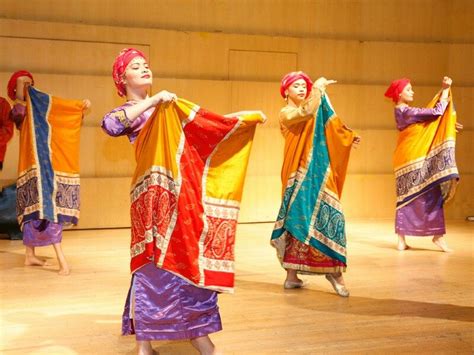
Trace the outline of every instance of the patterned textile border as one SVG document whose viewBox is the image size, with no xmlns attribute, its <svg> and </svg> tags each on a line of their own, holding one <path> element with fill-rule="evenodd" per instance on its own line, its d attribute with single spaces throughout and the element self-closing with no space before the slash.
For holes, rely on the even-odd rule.
<svg viewBox="0 0 474 355">
<path fill-rule="evenodd" d="M 397 207 L 407 204 L 429 188 L 434 183 L 459 177 L 455 159 L 455 144 L 454 140 L 448 140 L 434 149 L 425 159 L 420 159 L 409 164 L 400 169 L 395 172 L 396 177 L 397 195 Z"/>
<path fill-rule="evenodd" d="M 54 218 L 53 222 L 65 224 L 77 224 L 80 214 L 79 208 L 80 206 L 80 180 L 79 175 L 60 172 L 56 172 L 53 177 L 54 190 L 52 196 L 54 214 Z M 17 181 L 17 216 L 20 224 L 33 219 L 44 219 L 43 212 L 42 214 L 38 183 L 41 178 L 38 169 L 32 168 L 21 175 Z"/>
<path fill-rule="evenodd" d="M 337 197 L 329 190 L 325 189 L 322 194 L 319 206 L 317 210 L 317 215 L 312 221 L 311 227 L 309 244 L 316 247 L 327 255 L 343 262 L 346 262 L 346 245 L 345 222 L 344 216 L 342 212 L 342 206 Z"/>
<path fill-rule="evenodd" d="M 239 207 L 237 201 L 228 201 L 220 199 L 211 198 L 206 195 L 206 188 L 202 188 L 202 201 L 204 209 L 203 223 L 203 229 L 198 244 L 200 251 L 200 257 L 198 262 L 200 274 L 204 276 L 200 280 L 200 286 L 205 286 L 207 271 L 227 272 L 232 279 L 232 284 L 234 277 L 234 251 L 235 237 Z M 229 131 L 209 156 L 206 161 L 205 167 L 202 175 L 201 186 L 205 187 L 209 171 L 209 165 L 220 144 L 226 140 L 235 133 L 242 123 L 240 117 L 235 123 L 234 127 Z M 206 213 L 211 212 L 212 216 Z"/>
<path fill-rule="evenodd" d="M 320 108 L 317 113 L 311 153 L 307 156 L 307 170 L 300 167 L 288 180 L 282 202 L 272 235 L 272 244 L 276 247 L 278 255 L 284 251 L 284 243 L 277 241 L 288 233 L 301 242 L 312 246 L 329 256 L 346 264 L 345 231 L 345 223 L 341 205 L 336 196 L 326 188 L 327 180 L 331 172 L 331 167 L 326 139 L 325 128 L 336 115 L 326 95 L 322 100 Z"/>
<path fill-rule="evenodd" d="M 174 225 L 177 196 L 175 183 L 173 180 L 162 167 L 153 167 L 146 175 L 139 179 L 139 183 L 135 185 L 131 192 L 131 210 L 132 236 L 136 236 L 145 235 L 144 240 L 139 242 L 132 240 L 131 256 L 132 258 L 142 253 L 145 249 L 145 244 L 152 243 L 154 238 L 156 247 L 163 251 L 170 224 Z M 158 210 L 158 214 L 152 212 Z"/>
</svg>

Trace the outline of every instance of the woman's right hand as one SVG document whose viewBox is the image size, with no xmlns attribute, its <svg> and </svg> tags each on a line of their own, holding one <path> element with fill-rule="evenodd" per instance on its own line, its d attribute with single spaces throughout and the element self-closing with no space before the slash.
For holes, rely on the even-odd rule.
<svg viewBox="0 0 474 355">
<path fill-rule="evenodd" d="M 449 77 L 445 76 L 443 79 L 442 84 L 442 89 L 449 89 L 451 87 L 452 83 L 452 79 Z"/>
<path fill-rule="evenodd" d="M 16 85 L 16 99 L 17 99 L 21 101 L 25 101 L 27 87 L 31 85 L 32 85 L 32 81 L 30 77 L 26 76 L 22 76 L 17 78 Z"/>
<path fill-rule="evenodd" d="M 335 80 L 331 80 L 324 78 L 326 77 L 320 77 L 322 78 L 318 78 L 314 84 L 314 86 L 322 92 L 325 92 L 328 85 L 334 84 L 338 82 Z"/>
<path fill-rule="evenodd" d="M 177 95 L 173 93 L 169 92 L 165 90 L 163 90 L 158 93 L 152 96 L 151 98 L 153 106 L 155 106 L 162 103 L 168 103 L 176 100 L 177 99 Z"/>
</svg>

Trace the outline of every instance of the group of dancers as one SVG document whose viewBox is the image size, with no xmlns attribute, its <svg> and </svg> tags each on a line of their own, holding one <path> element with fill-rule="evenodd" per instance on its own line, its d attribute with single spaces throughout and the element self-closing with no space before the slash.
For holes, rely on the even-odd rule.
<svg viewBox="0 0 474 355">
<path fill-rule="evenodd" d="M 233 245 L 222 258 L 206 254 L 214 244 L 225 244 L 235 237 L 236 217 L 226 217 L 238 203 L 223 202 L 223 198 L 203 198 L 206 189 L 218 190 L 219 186 L 205 187 L 205 177 L 210 174 L 214 163 L 208 159 L 221 159 L 219 164 L 232 164 L 252 135 L 236 137 L 233 151 L 215 153 L 220 144 L 232 137 L 238 126 L 250 125 L 239 113 L 222 116 L 211 114 L 178 98 L 176 94 L 165 90 L 150 95 L 153 75 L 144 53 L 134 48 L 126 48 L 120 52 L 113 64 L 113 79 L 118 93 L 127 102 L 104 115 L 101 126 L 104 132 L 112 137 L 125 136 L 140 151 L 153 149 L 148 136 L 156 134 L 158 142 L 164 137 L 176 143 L 176 156 L 160 151 L 155 153 L 143 171 L 157 170 L 146 178 L 136 173 L 134 194 L 145 192 L 143 205 L 132 205 L 132 278 L 123 313 L 122 334 L 136 334 L 138 354 L 152 354 L 152 340 L 188 339 L 201 354 L 214 354 L 219 352 L 208 336 L 222 329 L 217 300 L 217 293 L 232 289 L 233 281 L 217 280 L 234 269 L 224 269 L 233 263 Z M 340 201 L 351 149 L 360 145 L 361 137 L 338 118 L 325 90 L 336 81 L 321 77 L 314 82 L 303 71 L 286 74 L 281 81 L 280 94 L 285 102 L 279 117 L 281 132 L 285 141 L 282 173 L 282 201 L 271 239 L 282 267 L 286 270 L 285 289 L 294 289 L 306 286 L 299 274 L 323 274 L 340 297 L 350 296 L 342 275 L 347 266 L 345 221 Z M 17 197 L 17 214 L 23 233 L 26 266 L 43 266 L 48 264 L 36 255 L 35 247 L 53 245 L 59 264 L 59 275 L 69 275 L 70 269 L 61 247 L 63 224 L 77 224 L 79 205 L 78 163 L 72 160 L 78 155 L 78 133 L 83 116 L 91 105 L 90 100 L 61 100 L 36 90 L 32 74 L 22 70 L 13 74 L 8 84 L 8 95 L 14 104 L 12 109 L 2 101 L 0 153 L 3 162 L 6 144 L 13 134 L 13 123 L 20 132 L 20 161 Z M 397 189 L 395 230 L 398 235 L 397 250 L 408 250 L 406 236 L 433 236 L 433 242 L 443 251 L 450 252 L 444 237 L 446 233 L 443 206 L 452 195 L 459 177 L 454 159 L 455 133 L 463 127 L 456 120 L 451 91 L 452 79 L 444 77 L 440 91 L 427 108 L 410 107 L 415 93 L 409 80 L 404 78 L 392 82 L 384 95 L 395 103 L 394 113 L 399 136 L 394 161 Z M 192 192 L 179 189 L 202 168 L 197 179 L 204 184 L 194 186 L 197 201 L 204 206 L 196 216 L 221 208 L 225 213 L 215 218 L 217 231 L 212 235 L 210 218 L 198 226 L 191 217 L 181 225 L 179 219 L 194 202 Z M 189 233 L 193 228 L 200 228 L 196 252 L 178 246 L 166 255 L 173 238 L 185 240 L 184 246 L 191 245 Z M 153 120 L 172 120 L 177 118 L 176 132 L 150 127 Z M 208 279 L 195 279 L 179 269 L 179 263 L 194 266 Z M 220 136 L 206 154 L 199 140 L 211 140 Z M 216 264 L 204 267 L 199 262 L 203 255 Z M 221 174 L 218 178 L 222 180 L 234 178 Z M 191 158 L 185 162 L 187 148 Z M 168 162 L 157 167 L 159 160 Z"/>
</svg>

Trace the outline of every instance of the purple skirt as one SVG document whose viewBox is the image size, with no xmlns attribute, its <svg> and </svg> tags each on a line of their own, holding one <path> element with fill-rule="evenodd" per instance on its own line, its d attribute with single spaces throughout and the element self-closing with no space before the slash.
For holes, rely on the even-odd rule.
<svg viewBox="0 0 474 355">
<path fill-rule="evenodd" d="M 444 202 L 439 185 L 437 185 L 432 188 L 405 206 L 397 210 L 396 213 L 395 230 L 397 234 L 413 236 L 423 236 L 444 235 L 446 232 L 443 205 Z"/>
<path fill-rule="evenodd" d="M 34 220 L 26 222 L 23 226 L 23 244 L 27 246 L 33 247 L 37 247 L 46 246 L 59 243 L 62 241 L 62 225 L 60 224 L 48 221 L 48 220 L 41 219 L 39 220 Z"/>
<path fill-rule="evenodd" d="M 137 270 L 133 275 L 131 285 L 127 298 L 122 319 L 122 335 L 136 334 L 136 340 L 165 340 L 190 339 L 207 335 L 221 330 L 222 326 L 217 301 L 217 292 L 196 287 L 183 279 L 150 263 Z"/>
</svg>

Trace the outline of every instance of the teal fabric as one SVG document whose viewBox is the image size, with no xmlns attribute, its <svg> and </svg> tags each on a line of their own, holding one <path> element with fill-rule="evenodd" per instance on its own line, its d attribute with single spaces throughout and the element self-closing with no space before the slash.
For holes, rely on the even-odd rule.
<svg viewBox="0 0 474 355">
<path fill-rule="evenodd" d="M 346 257 L 311 236 L 315 230 L 320 233 L 326 238 L 345 248 L 346 243 L 345 232 L 345 223 L 343 213 L 321 200 L 321 193 L 325 187 L 325 180 L 330 171 L 330 160 L 325 131 L 325 125 L 335 113 L 326 96 L 323 96 L 315 118 L 316 120 L 312 149 L 307 172 L 301 181 L 295 179 L 293 184 L 286 188 L 274 231 L 271 238 L 272 240 L 282 237 L 286 231 L 302 243 L 306 243 L 327 255 L 342 262 L 346 263 Z M 317 216 L 312 226 L 313 216 Z"/>
</svg>

